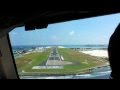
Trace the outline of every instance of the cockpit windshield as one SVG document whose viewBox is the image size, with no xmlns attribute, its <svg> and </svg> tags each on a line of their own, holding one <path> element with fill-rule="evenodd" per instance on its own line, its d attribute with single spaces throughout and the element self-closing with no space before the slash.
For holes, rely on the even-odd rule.
<svg viewBox="0 0 120 90">
<path fill-rule="evenodd" d="M 39 29 L 32 31 L 25 31 L 24 27 L 17 28 L 10 32 L 9 35 L 12 47 L 12 49 L 17 68 L 19 76 L 22 79 L 109 79 L 109 76 L 111 72 L 108 56 L 108 52 L 107 51 L 108 47 L 109 39 L 112 34 L 120 21 L 120 14 L 113 14 L 111 15 L 103 16 L 85 19 L 76 20 L 65 22 L 53 24 L 50 24 L 47 29 Z"/>
</svg>

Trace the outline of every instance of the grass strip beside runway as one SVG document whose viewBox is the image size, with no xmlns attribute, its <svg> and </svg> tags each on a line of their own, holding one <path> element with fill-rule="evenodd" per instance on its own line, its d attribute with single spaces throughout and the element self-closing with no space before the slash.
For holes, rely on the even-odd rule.
<svg viewBox="0 0 120 90">
<path fill-rule="evenodd" d="M 45 75 L 43 74 L 48 75 L 64 75 L 73 74 L 84 73 L 88 73 L 89 71 L 89 69 L 91 69 L 95 67 L 107 65 L 105 64 L 109 62 L 107 60 L 95 57 L 85 54 L 81 53 L 77 51 L 64 48 L 59 48 L 58 51 L 60 55 L 64 57 L 64 61 L 71 62 L 74 64 L 70 65 L 65 65 L 64 68 L 59 70 L 60 69 L 43 69 L 33 70 L 32 67 L 35 66 L 40 65 L 45 62 L 46 62 L 51 51 L 50 49 L 44 52 L 40 53 L 33 53 L 26 55 L 25 55 L 22 57 L 17 59 L 16 62 L 18 70 L 20 75 Z"/>
</svg>

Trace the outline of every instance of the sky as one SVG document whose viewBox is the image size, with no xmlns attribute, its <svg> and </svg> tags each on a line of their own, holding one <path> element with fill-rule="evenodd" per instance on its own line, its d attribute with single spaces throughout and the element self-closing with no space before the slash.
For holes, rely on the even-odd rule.
<svg viewBox="0 0 120 90">
<path fill-rule="evenodd" d="M 91 18 L 76 20 L 69 21 L 60 23 L 53 24 L 49 24 L 49 26 L 47 28 L 43 29 L 38 29 L 31 31 L 25 31 L 25 29 L 24 27 L 20 27 L 13 30 L 9 33 L 11 43 L 13 46 L 20 45 L 77 45 L 94 44 L 107 44 L 109 43 L 109 39 L 110 37 L 113 33 L 120 22 L 120 13 L 116 14 L 115 14 L 103 16 Z"/>
</svg>

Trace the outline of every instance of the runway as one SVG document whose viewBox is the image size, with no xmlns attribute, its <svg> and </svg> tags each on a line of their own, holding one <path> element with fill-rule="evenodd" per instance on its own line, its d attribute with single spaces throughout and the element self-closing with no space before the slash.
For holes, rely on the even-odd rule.
<svg viewBox="0 0 120 90">
<path fill-rule="evenodd" d="M 54 48 L 53 46 L 50 54 L 46 63 L 46 66 L 58 66 L 62 65 L 61 62 L 61 60 L 57 47 L 54 46 Z"/>
<path fill-rule="evenodd" d="M 61 60 L 57 47 L 53 46 L 55 47 L 52 47 L 52 50 L 49 56 L 48 60 L 59 60 L 60 61 Z"/>
</svg>

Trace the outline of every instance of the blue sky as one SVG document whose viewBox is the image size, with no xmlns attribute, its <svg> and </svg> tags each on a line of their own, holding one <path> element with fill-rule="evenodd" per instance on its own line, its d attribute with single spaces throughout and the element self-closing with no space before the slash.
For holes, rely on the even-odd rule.
<svg viewBox="0 0 120 90">
<path fill-rule="evenodd" d="M 116 28 L 117 26 L 120 22 L 120 13 L 116 14 L 115 14 L 103 16 L 91 18 L 76 20 L 65 22 L 53 24 L 51 24 L 47 27 L 49 28 L 43 29 L 38 29 L 34 31 L 25 31 L 24 27 L 17 28 L 12 31 L 9 33 L 12 46 L 13 45 L 72 45 L 94 44 L 108 44 L 109 40 L 110 37 Z"/>
</svg>

